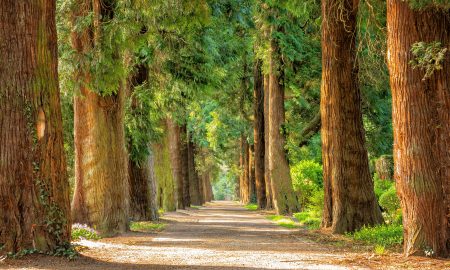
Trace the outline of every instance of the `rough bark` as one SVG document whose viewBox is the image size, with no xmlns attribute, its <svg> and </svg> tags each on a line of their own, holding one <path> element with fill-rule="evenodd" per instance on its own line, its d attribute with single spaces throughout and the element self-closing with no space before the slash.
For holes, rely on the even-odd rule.
<svg viewBox="0 0 450 270">
<path fill-rule="evenodd" d="M 388 46 L 388 62 L 393 101 L 394 153 L 395 170 L 394 174 L 403 212 L 404 238 L 404 251 L 406 255 L 423 254 L 425 249 L 431 249 L 436 256 L 448 256 L 450 247 L 449 209 L 450 195 L 449 183 L 450 177 L 450 60 L 448 52 L 443 61 L 441 70 L 436 70 L 428 79 L 422 80 L 425 72 L 419 69 L 413 69 L 409 63 L 413 56 L 410 51 L 412 44 L 422 41 L 427 42 L 439 41 L 446 48 L 450 48 L 450 21 L 449 12 L 431 8 L 420 11 L 411 10 L 407 3 L 399 0 L 387 0 Z"/>
<path fill-rule="evenodd" d="M 249 176 L 249 145 L 246 138 L 243 136 L 241 136 L 241 150 L 240 167 L 241 171 L 240 180 L 240 199 L 243 204 L 248 204 L 250 201 L 250 190 L 249 183 L 250 185 Z"/>
<path fill-rule="evenodd" d="M 182 163 L 181 144 L 182 144 L 180 136 L 180 128 L 172 119 L 168 118 L 167 123 L 169 135 L 169 143 L 170 155 L 173 173 L 175 184 L 175 189 L 176 193 L 175 195 L 177 203 L 177 209 L 185 209 L 183 198 L 183 178 L 184 176 L 182 168 Z"/>
<path fill-rule="evenodd" d="M 383 180 L 392 180 L 393 178 L 393 157 L 390 155 L 384 155 L 380 157 L 375 161 L 375 171 L 380 179 Z"/>
<path fill-rule="evenodd" d="M 147 159 L 138 164 L 130 159 L 129 164 L 130 197 L 130 217 L 134 220 L 158 220 L 157 192 L 155 175 L 154 174 L 154 161 L 152 153 Z"/>
<path fill-rule="evenodd" d="M 199 178 L 198 173 L 195 166 L 195 155 L 196 149 L 194 144 L 189 137 L 188 135 L 188 141 L 187 145 L 188 149 L 188 170 L 190 194 L 190 200 L 192 205 L 201 205 L 202 201 L 199 182 Z"/>
<path fill-rule="evenodd" d="M 44 252 L 51 251 L 70 242 L 69 191 L 63 145 L 62 124 L 57 67 L 57 46 L 55 14 L 55 1 L 11 1 L 0 3 L 0 41 L 5 45 L 0 46 L 0 210 L 2 217 L 0 221 L 0 246 L 3 246 L 3 251 L 12 252 L 34 248 Z"/>
<path fill-rule="evenodd" d="M 78 80 L 82 82 L 79 89 L 80 96 L 75 97 L 74 104 L 75 179 L 75 187 L 72 205 L 72 215 L 74 222 L 87 224 L 96 228 L 101 234 L 108 235 L 126 231 L 128 226 L 129 198 L 128 173 L 128 163 L 125 145 L 124 122 L 124 110 L 125 90 L 122 84 L 117 86 L 117 92 L 110 95 L 101 95 L 88 88 L 91 75 L 88 68 L 81 68 L 76 75 Z M 112 6 L 104 6 L 98 1 L 79 0 L 76 6 L 76 10 L 73 16 L 73 22 L 80 16 L 86 16 L 93 12 L 95 17 L 93 25 L 80 32 L 75 30 L 72 34 L 72 44 L 75 51 L 80 54 L 90 51 L 100 38 L 101 32 L 101 20 L 106 18 L 103 14 L 113 15 Z"/>
<path fill-rule="evenodd" d="M 256 203 L 256 187 L 255 176 L 254 157 L 254 147 L 253 145 L 249 145 L 248 154 L 249 162 L 248 167 L 249 165 L 248 171 L 249 171 L 248 175 L 249 187 L 249 203 Z"/>
<path fill-rule="evenodd" d="M 266 209 L 273 209 L 273 202 L 271 184 L 270 178 L 269 163 L 269 119 L 269 75 L 264 75 L 264 133 L 264 176 L 266 195 Z"/>
<path fill-rule="evenodd" d="M 175 186 L 175 181 L 173 175 L 173 170 L 171 166 L 171 160 L 169 152 L 169 136 L 167 130 L 166 122 L 163 122 L 164 129 L 164 133 L 162 138 L 156 143 L 152 144 L 152 151 L 154 159 L 154 168 L 157 185 L 157 193 L 158 203 L 159 207 L 167 211 L 175 211 L 176 209 Z"/>
<path fill-rule="evenodd" d="M 189 207 L 191 204 L 190 189 L 189 184 L 189 177 L 188 156 L 188 149 L 187 140 L 188 142 L 187 133 L 187 128 L 185 124 L 180 127 L 180 139 L 181 143 L 180 147 L 181 159 L 181 171 L 183 182 L 183 203 L 184 207 Z"/>
<path fill-rule="evenodd" d="M 292 187 L 292 183 L 288 161 L 285 150 L 285 135 L 283 129 L 283 125 L 285 120 L 283 72 L 281 65 L 281 51 L 276 41 L 273 37 L 271 40 L 269 82 L 269 167 L 273 204 L 275 209 L 278 214 L 290 214 L 299 210 L 298 201 Z"/>
<path fill-rule="evenodd" d="M 260 60 L 256 60 L 254 68 L 254 89 L 253 93 L 254 97 L 254 165 L 255 171 L 254 178 L 255 176 L 256 194 L 257 203 L 259 209 L 265 209 L 267 204 L 266 191 L 266 185 L 264 176 L 265 166 L 264 168 L 265 158 L 265 152 L 264 123 L 264 79 L 262 73 L 262 63 Z"/>
<path fill-rule="evenodd" d="M 358 82 L 358 69 L 356 61 L 356 22 L 358 6 L 358 1 L 322 0 L 322 70 L 321 105 L 323 173 L 325 198 L 322 227 L 329 228 L 335 233 L 342 233 L 354 231 L 365 225 L 375 225 L 383 222 L 382 216 L 375 197 L 370 173 L 362 119 L 360 93 Z"/>
</svg>

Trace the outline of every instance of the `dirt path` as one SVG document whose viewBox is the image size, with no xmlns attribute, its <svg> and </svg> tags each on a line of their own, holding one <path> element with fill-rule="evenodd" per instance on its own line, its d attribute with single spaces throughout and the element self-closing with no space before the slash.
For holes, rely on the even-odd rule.
<svg viewBox="0 0 450 270">
<path fill-rule="evenodd" d="M 19 260 L 0 263 L 0 268 L 13 269 L 169 269 L 197 269 L 201 270 L 224 269 L 366 269 L 389 269 L 389 263 L 392 269 L 404 268 L 409 269 L 420 267 L 420 269 L 442 269 L 450 264 L 434 260 L 430 265 L 429 260 L 412 264 L 408 261 L 396 259 L 390 261 L 385 258 L 377 258 L 373 254 L 350 251 L 327 244 L 318 243 L 303 236 L 299 230 L 292 230 L 277 226 L 266 220 L 262 213 L 249 211 L 233 202 L 215 202 L 201 208 L 165 214 L 164 220 L 169 223 L 166 230 L 157 234 L 130 233 L 122 236 L 94 241 L 82 241 L 81 245 L 88 247 L 82 253 L 82 257 L 71 262 L 66 259 L 38 256 Z"/>
</svg>

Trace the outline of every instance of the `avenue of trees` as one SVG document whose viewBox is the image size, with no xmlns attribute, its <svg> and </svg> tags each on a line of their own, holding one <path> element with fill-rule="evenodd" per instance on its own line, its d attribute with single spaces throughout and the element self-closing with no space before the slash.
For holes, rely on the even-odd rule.
<svg viewBox="0 0 450 270">
<path fill-rule="evenodd" d="M 256 203 L 259 209 L 270 209 L 281 215 L 314 212 L 321 228 L 339 234 L 356 231 L 364 227 L 396 222 L 403 225 L 403 244 L 405 254 L 447 257 L 450 252 L 450 52 L 450 4 L 448 0 L 282 0 L 182 0 L 160 1 L 132 0 L 0 0 L 0 233 L 0 249 L 11 253 L 30 248 L 53 254 L 63 249 L 70 249 L 71 223 L 87 224 L 107 236 L 128 231 L 130 221 L 158 220 L 159 210 L 172 211 L 206 203 L 214 199 L 236 199 L 245 204 Z M 393 199 L 399 201 L 397 220 L 389 219 L 376 187 L 382 182 L 395 181 Z"/>
</svg>

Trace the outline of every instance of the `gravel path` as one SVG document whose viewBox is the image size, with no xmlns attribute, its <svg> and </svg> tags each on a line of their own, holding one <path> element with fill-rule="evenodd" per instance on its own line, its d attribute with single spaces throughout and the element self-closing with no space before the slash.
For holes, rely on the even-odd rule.
<svg viewBox="0 0 450 270">
<path fill-rule="evenodd" d="M 130 233 L 118 237 L 103 239 L 99 241 L 82 241 L 80 245 L 88 247 L 81 252 L 82 257 L 72 261 L 65 259 L 39 256 L 13 261 L 9 260 L 0 264 L 0 268 L 7 269 L 87 269 L 91 270 L 104 269 L 195 269 L 204 270 L 221 269 L 228 270 L 235 269 L 239 270 L 256 269 L 328 269 L 389 269 L 382 260 L 373 260 L 373 255 L 369 254 L 357 253 L 327 244 L 318 243 L 303 237 L 299 230 L 286 229 L 275 225 L 266 219 L 263 213 L 256 211 L 249 211 L 234 202 L 213 202 L 197 209 L 184 210 L 165 214 L 164 221 L 168 223 L 167 228 L 163 232 L 151 234 L 145 233 Z M 398 262 L 394 269 L 400 268 Z"/>
</svg>

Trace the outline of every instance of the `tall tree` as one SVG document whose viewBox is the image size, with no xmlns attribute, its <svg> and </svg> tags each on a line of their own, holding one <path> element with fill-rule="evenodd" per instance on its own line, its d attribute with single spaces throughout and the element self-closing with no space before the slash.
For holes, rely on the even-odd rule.
<svg viewBox="0 0 450 270">
<path fill-rule="evenodd" d="M 292 183 L 289 165 L 285 149 L 285 133 L 283 127 L 285 119 L 284 94 L 284 73 L 282 65 L 282 56 L 279 44 L 274 33 L 280 31 L 273 25 L 271 29 L 270 46 L 269 93 L 269 113 L 268 117 L 269 123 L 269 135 L 267 139 L 269 140 L 269 167 L 273 204 L 275 209 L 278 214 L 286 214 L 295 212 L 299 210 L 297 199 L 292 187 Z M 278 9 L 272 9 L 276 18 Z"/>
<path fill-rule="evenodd" d="M 3 1 L 0 5 L 0 38 L 5 46 L 0 46 L 0 210 L 2 217 L 0 221 L 0 244 L 3 250 L 14 253 L 20 250 L 33 248 L 44 252 L 53 251 L 70 243 L 69 192 L 62 136 L 62 123 L 57 66 L 57 44 L 55 14 L 55 1 L 47 0 L 43 1 Z"/>
<path fill-rule="evenodd" d="M 264 121 L 264 80 L 262 72 L 262 61 L 258 59 L 254 64 L 254 103 L 254 156 L 255 178 L 256 197 L 258 206 L 261 209 L 265 209 L 267 204 L 266 193 L 266 186 L 264 174 L 265 170 L 265 154 Z"/>
<path fill-rule="evenodd" d="M 191 204 L 196 205 L 202 205 L 203 198 L 202 197 L 202 189 L 200 186 L 200 181 L 198 173 L 196 167 L 195 160 L 196 148 L 193 142 L 192 143 L 192 138 L 189 133 L 188 137 L 188 141 L 187 145 L 188 151 L 188 173 L 190 193 L 190 198 Z"/>
<path fill-rule="evenodd" d="M 175 184 L 176 197 L 177 205 L 177 209 L 184 209 L 185 207 L 183 199 L 183 188 L 184 176 L 182 167 L 182 155 L 181 151 L 182 143 L 180 136 L 180 128 L 176 122 L 168 117 L 167 122 L 169 137 L 169 146 L 171 162 L 171 167 L 172 167 Z"/>
<path fill-rule="evenodd" d="M 414 6 L 414 3 L 428 3 L 413 1 L 387 0 L 388 46 L 388 62 L 393 101 L 394 150 L 395 178 L 403 212 L 404 238 L 404 251 L 406 255 L 421 254 L 425 251 L 438 256 L 448 256 L 450 244 L 450 122 L 450 56 L 445 54 L 445 48 L 450 48 L 450 30 L 449 5 L 441 7 L 430 4 L 423 6 Z M 431 67 L 431 74 L 420 69 L 413 69 L 411 62 L 422 61 L 414 57 L 414 53 L 410 51 L 419 41 L 424 46 L 438 45 L 434 53 L 444 52 L 444 57 L 439 61 L 428 62 Z M 426 49 L 419 46 L 415 53 L 417 58 L 436 57 L 436 55 L 425 55 Z"/>
<path fill-rule="evenodd" d="M 322 226 L 330 229 L 337 234 L 356 230 L 366 225 L 372 225 L 382 223 L 383 219 L 374 194 L 373 183 L 370 175 L 367 151 L 365 147 L 364 131 L 362 122 L 360 90 L 358 83 L 358 68 L 356 60 L 356 41 L 355 36 L 358 1 L 344 0 L 322 0 L 322 75 L 321 98 L 321 131 L 322 141 L 323 175 L 325 199 Z"/>
<path fill-rule="evenodd" d="M 266 207 L 271 210 L 273 207 L 272 191 L 271 184 L 269 166 L 269 75 L 264 75 L 264 95 L 263 93 L 264 99 L 264 156 L 264 178 L 266 194 Z"/>
<path fill-rule="evenodd" d="M 75 145 L 75 175 L 76 179 L 72 209 L 72 215 L 74 222 L 89 224 L 104 234 L 112 234 L 126 231 L 128 224 L 129 196 L 127 152 L 125 146 L 124 121 L 124 103 L 125 99 L 124 78 L 114 76 L 112 81 L 105 82 L 109 77 L 102 77 L 105 67 L 93 74 L 91 65 L 85 65 L 78 69 L 75 76 L 79 84 L 79 96 L 75 97 L 74 106 L 75 119 L 74 123 Z M 90 54 L 101 54 L 99 61 L 108 58 L 110 62 L 120 64 L 122 60 L 115 44 L 104 45 L 109 41 L 105 34 L 104 24 L 114 21 L 116 1 L 86 0 L 78 0 L 74 8 L 72 21 L 75 29 L 72 34 L 72 46 L 80 58 Z M 93 14 L 93 22 L 88 26 L 82 26 L 81 31 L 79 23 Z M 116 65 L 111 68 L 119 69 Z M 104 90 L 107 86 L 111 89 Z"/>
</svg>

